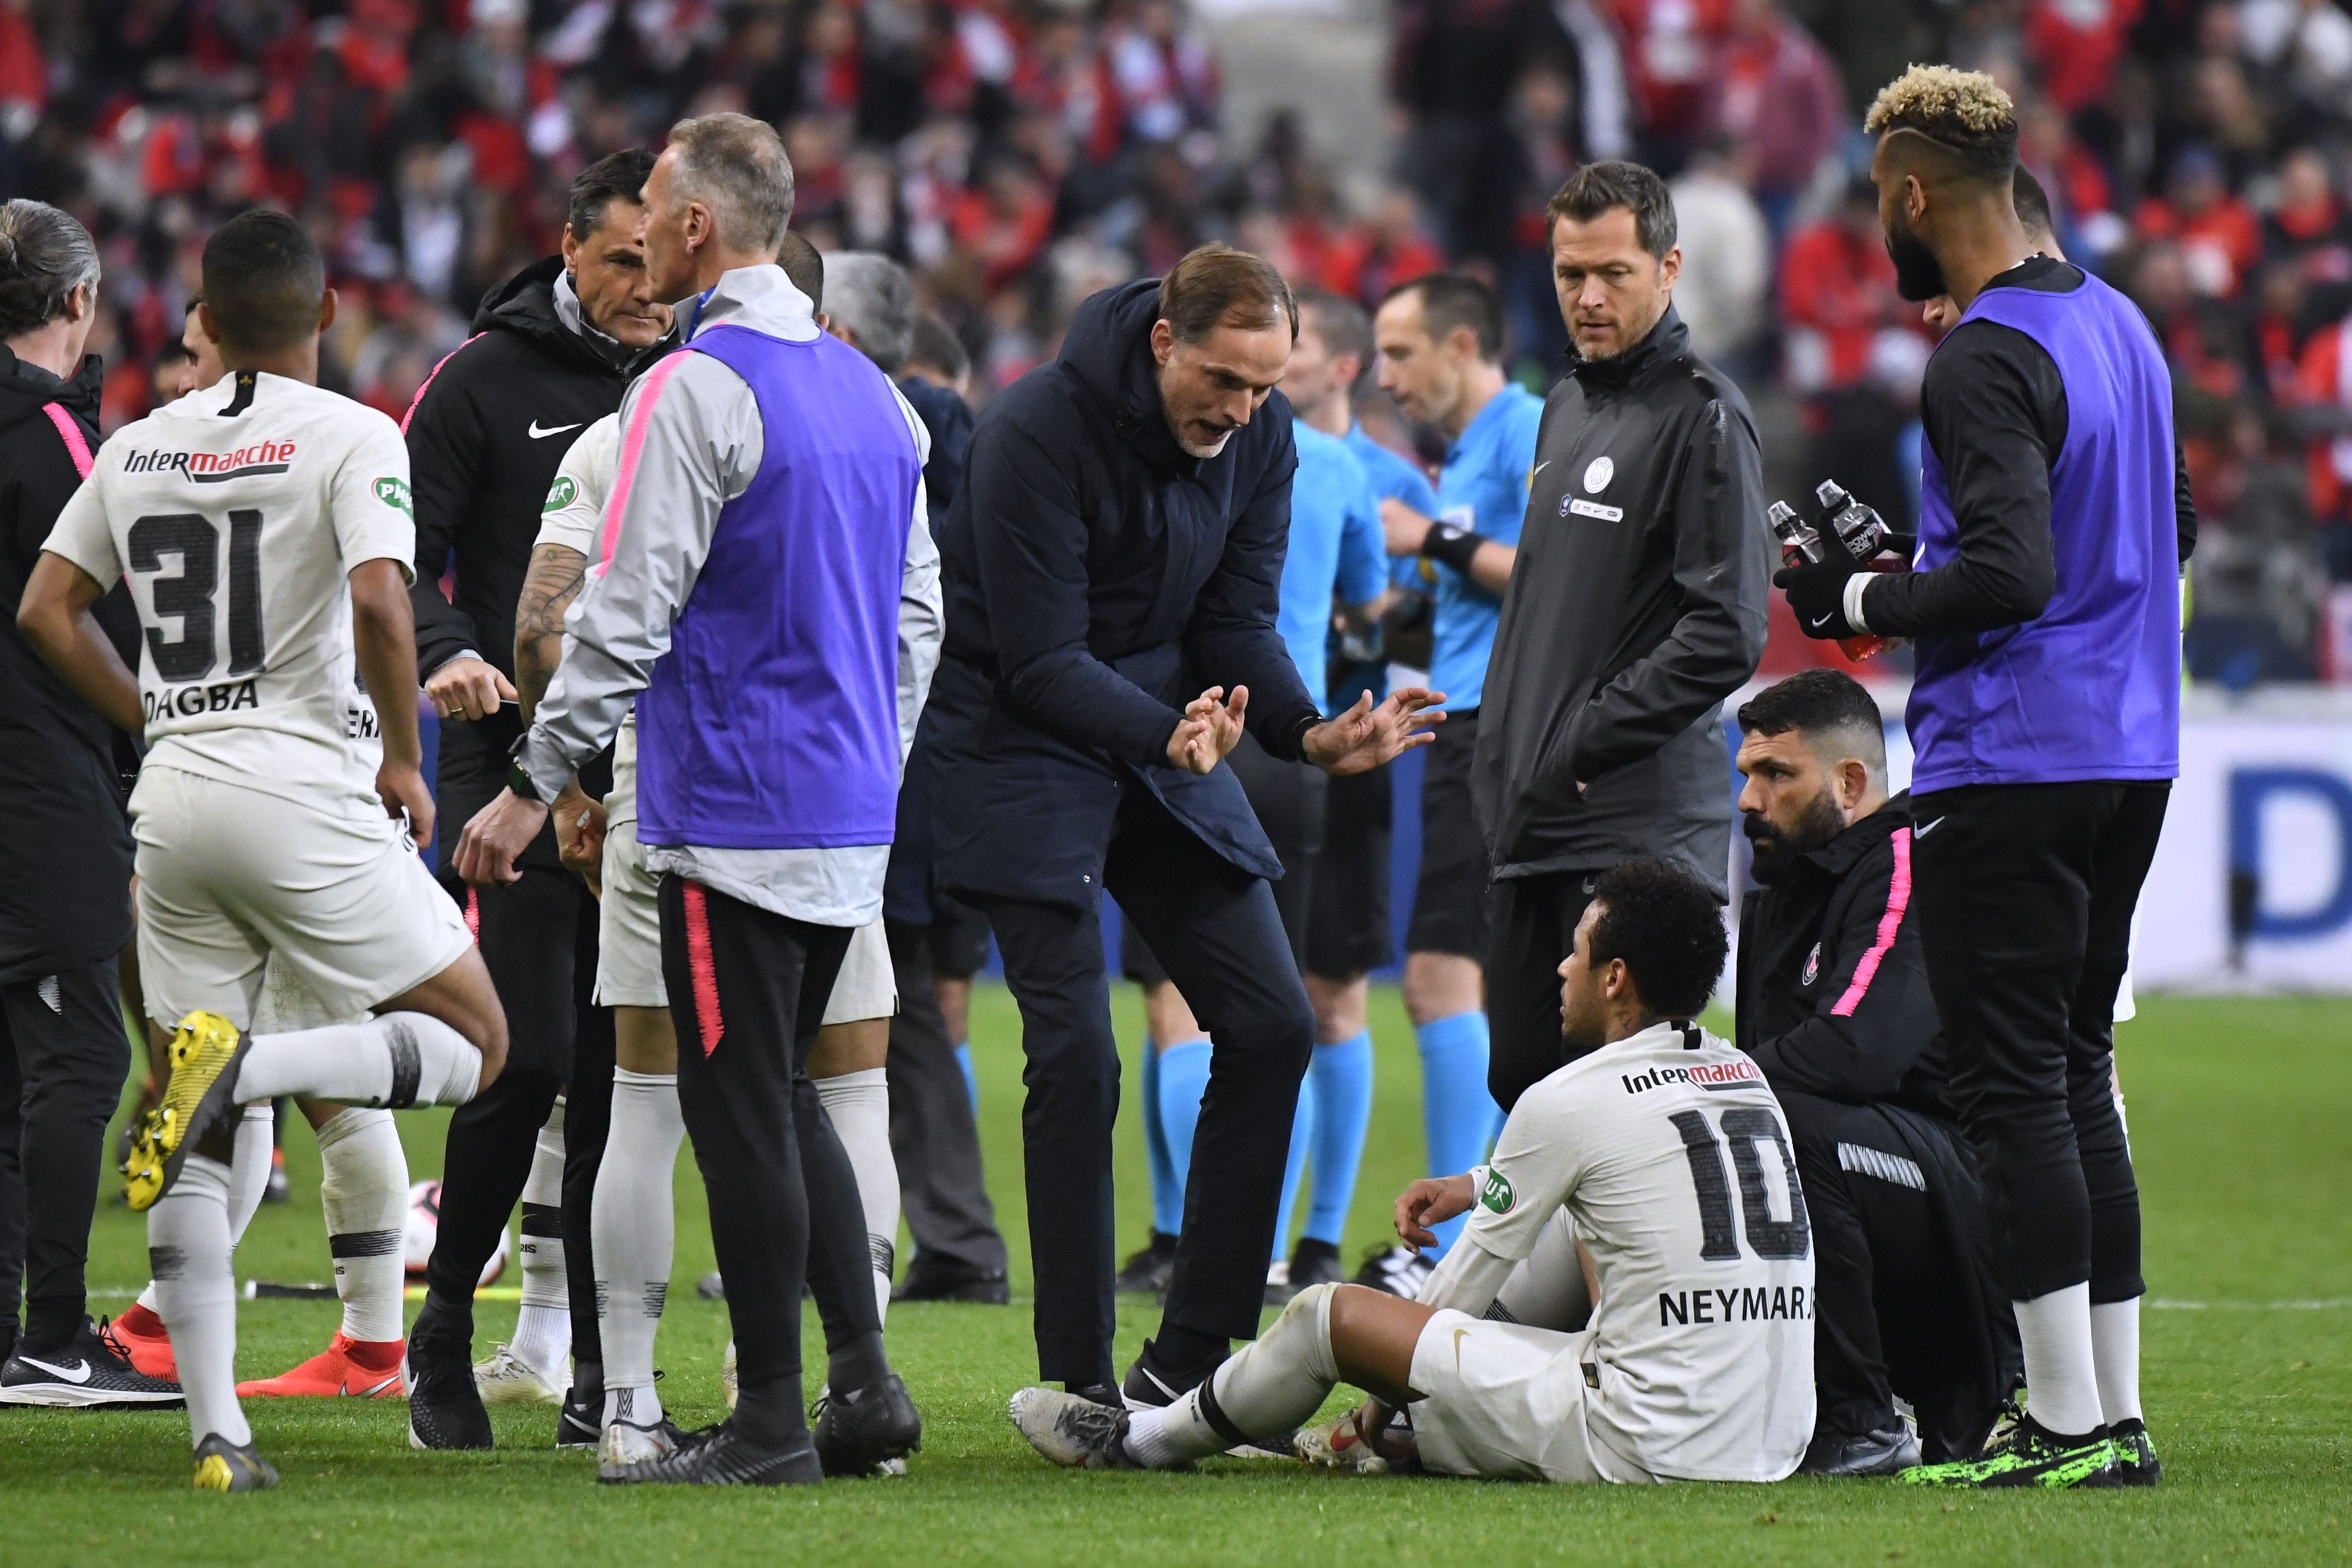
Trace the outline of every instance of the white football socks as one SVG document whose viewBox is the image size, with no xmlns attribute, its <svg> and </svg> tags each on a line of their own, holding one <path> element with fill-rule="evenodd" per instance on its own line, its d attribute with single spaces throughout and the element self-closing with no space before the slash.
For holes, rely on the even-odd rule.
<svg viewBox="0 0 2352 1568">
<path fill-rule="evenodd" d="M 2094 1432 L 2104 1425 L 2087 1281 L 2014 1304 L 2022 1346 L 2028 1388 L 2027 1408 L 2035 1422 L 2053 1435 L 2077 1436 Z"/>
<path fill-rule="evenodd" d="M 2139 1388 L 2140 1334 L 2140 1297 L 2122 1301 L 2095 1304 L 2089 1308 L 2090 1328 L 2100 1404 L 2105 1424 L 2111 1426 L 2122 1421 L 2143 1417 Z"/>
<path fill-rule="evenodd" d="M 343 1307 L 341 1331 L 354 1342 L 383 1343 L 404 1339 L 404 1229 L 408 1175 L 404 1154 L 391 1111 L 353 1106 L 343 1110 L 316 1130 L 322 1167 L 321 1198 L 338 1293 Z"/>
<path fill-rule="evenodd" d="M 233 1136 L 233 1153 L 227 1203 L 232 1248 L 238 1244 L 265 1197 L 273 1163 L 275 1117 L 272 1103 L 265 1100 L 245 1106 Z"/>
<path fill-rule="evenodd" d="M 392 1012 L 358 1023 L 252 1037 L 236 1085 L 236 1098 L 247 1102 L 293 1094 L 362 1106 L 456 1105 L 472 1099 L 479 1080 L 480 1052 L 453 1026 L 421 1012 Z"/>
<path fill-rule="evenodd" d="M 1319 1284 L 1298 1293 L 1266 1332 L 1225 1361 L 1207 1381 L 1165 1408 L 1131 1415 L 1127 1447 L 1129 1455 L 1147 1467 L 1165 1468 L 1234 1447 L 1234 1438 L 1215 1429 L 1202 1408 L 1211 1400 L 1234 1427 L 1254 1439 L 1291 1432 L 1316 1412 L 1339 1381 L 1330 1341 L 1330 1305 L 1337 1285 Z"/>
<path fill-rule="evenodd" d="M 253 1436 L 235 1396 L 236 1303 L 229 1213 L 230 1167 L 191 1152 L 169 1190 L 148 1211 L 148 1237 L 157 1310 L 166 1324 L 189 1414 L 192 1446 L 215 1433 L 234 1446 L 250 1444 Z"/>
<path fill-rule="evenodd" d="M 606 1396 L 604 1425 L 621 1419 L 649 1426 L 663 1414 L 654 1381 L 654 1345 L 673 1265 L 675 1232 L 672 1176 L 685 1131 L 674 1075 L 652 1075 L 615 1069 L 609 1133 L 593 1194 L 592 1226 Z"/>
<path fill-rule="evenodd" d="M 571 1351 L 571 1322 L 565 1251 L 560 1226 L 565 1158 L 565 1099 L 558 1097 L 549 1119 L 537 1136 L 533 1158 L 521 1196 L 521 1295 L 517 1326 L 509 1346 L 513 1354 L 561 1383 Z"/>
<path fill-rule="evenodd" d="M 889 1100 L 886 1068 L 875 1068 L 814 1080 L 817 1092 L 850 1161 L 858 1186 L 875 1269 L 878 1315 L 887 1322 L 900 1212 L 900 1189 L 896 1162 L 889 1143 Z"/>
<path fill-rule="evenodd" d="M 274 1144 L 274 1111 L 270 1101 L 265 1100 L 246 1106 L 233 1140 L 233 1157 L 226 1200 L 232 1254 L 263 1200 L 272 1163 L 271 1154 Z M 136 1304 L 162 1315 L 156 1284 L 152 1278 L 136 1299 Z"/>
</svg>

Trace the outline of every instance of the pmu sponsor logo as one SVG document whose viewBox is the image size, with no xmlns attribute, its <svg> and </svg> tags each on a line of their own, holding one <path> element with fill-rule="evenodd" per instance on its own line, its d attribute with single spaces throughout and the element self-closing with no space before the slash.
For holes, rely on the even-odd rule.
<svg viewBox="0 0 2352 1568">
<path fill-rule="evenodd" d="M 248 679 L 242 681 L 192 685 L 142 693 L 142 704 L 148 723 L 169 718 L 185 718 L 258 707 L 256 679 Z"/>
<path fill-rule="evenodd" d="M 129 474 L 173 471 L 195 483 L 215 483 L 236 479 L 287 472 L 296 453 L 296 442 L 264 439 L 226 453 L 175 451 L 133 451 L 125 458 L 122 472 Z"/>
<path fill-rule="evenodd" d="M 1621 1081 L 1629 1095 L 1635 1095 L 1670 1084 L 1687 1083 L 1713 1092 L 1765 1083 L 1764 1075 L 1752 1060 L 1744 1058 L 1735 1062 L 1706 1064 L 1687 1068 L 1656 1068 L 1637 1075 L 1621 1075 Z"/>
<path fill-rule="evenodd" d="M 1659 1293 L 1660 1326 L 1666 1326 L 1785 1321 L 1808 1321 L 1812 1316 L 1803 1286 L 1777 1287 L 1727 1289 L 1709 1289 Z"/>
</svg>

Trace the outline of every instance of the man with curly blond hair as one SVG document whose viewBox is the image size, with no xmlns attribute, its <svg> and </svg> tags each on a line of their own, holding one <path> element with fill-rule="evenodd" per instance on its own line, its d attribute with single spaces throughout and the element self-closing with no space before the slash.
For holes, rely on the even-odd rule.
<svg viewBox="0 0 2352 1568">
<path fill-rule="evenodd" d="M 2179 768 L 2179 562 L 2189 502 L 2173 437 L 2169 374 L 2148 322 L 2125 297 L 2078 268 L 2035 251 L 2013 206 L 2019 126 L 2011 99 L 1988 75 L 1916 65 L 1878 95 L 1865 125 L 1878 139 L 1872 172 L 1899 291 L 1914 301 L 1948 294 L 1959 319 L 1930 361 L 1923 387 L 1922 519 L 1913 572 L 1874 576 L 1843 556 L 1778 575 L 1807 636 L 1884 635 L 1917 641 L 1916 676 L 1906 717 L 1915 746 L 1914 827 L 1899 845 L 1899 870 L 1917 905 L 1928 979 L 1946 1031 L 1954 1101 L 1981 1169 L 1996 1266 L 2015 1301 L 2031 1394 L 2021 1417 L 1975 1461 L 1912 1469 L 1906 1479 L 1933 1484 L 2063 1487 L 2154 1484 L 2160 1471 L 2137 1399 L 2140 1215 L 2129 1151 L 2110 1089 L 2113 1013 L 2135 908 Z"/>
</svg>

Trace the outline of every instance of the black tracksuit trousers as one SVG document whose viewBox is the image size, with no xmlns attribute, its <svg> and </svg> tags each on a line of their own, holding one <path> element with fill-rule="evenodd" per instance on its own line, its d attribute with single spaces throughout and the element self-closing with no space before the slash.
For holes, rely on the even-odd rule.
<svg viewBox="0 0 2352 1568">
<path fill-rule="evenodd" d="M 667 874 L 660 889 L 663 965 L 678 1040 L 677 1086 L 681 1112 L 708 1194 L 712 1238 L 737 1347 L 740 1393 L 737 1417 L 755 1441 L 774 1446 L 803 1428 L 801 1302 L 804 1279 L 817 1300 L 830 1352 L 856 1350 L 881 1367 L 880 1320 L 871 1283 L 873 1265 L 855 1174 L 805 1068 L 853 931 L 798 921 Z M 835 1373 L 836 1394 L 864 1385 Z"/>
<path fill-rule="evenodd" d="M 1983 1375 L 1987 1321 L 2013 1343 L 2007 1301 L 1985 1301 L 1974 1237 L 1948 1235 L 1945 1214 L 1979 1212 L 1975 1195 L 1935 1193 L 1954 1161 L 1927 1165 L 1914 1158 L 1905 1127 L 1878 1107 L 1850 1105 L 1798 1091 L 1777 1093 L 1791 1134 L 1814 1244 L 1816 1440 L 1887 1431 L 1898 1424 L 1893 1398 L 1898 1394 L 1914 1405 L 1927 1462 L 1971 1457 L 1998 1414 L 2003 1389 Z M 1958 1131 L 1916 1116 L 1908 1122 L 1912 1134 L 1926 1129 L 1958 1146 Z"/>
<path fill-rule="evenodd" d="M 2168 783 L 2077 782 L 2048 784 L 1975 785 L 1914 795 L 1912 855 L 1927 973 L 1945 1031 L 1952 1097 L 1981 1174 L 1995 1268 L 2016 1300 L 2032 1300 L 2087 1280 L 2094 1304 L 2142 1295 L 2139 1202 L 2123 1126 L 2111 1092 L 2113 1007 L 2129 956 L 2130 921 L 2158 843 L 2170 789 Z"/>
<path fill-rule="evenodd" d="M 25 1343 L 37 1350 L 62 1349 L 86 1313 L 85 1267 L 100 1180 L 105 1129 L 121 1099 L 131 1060 L 117 983 L 117 960 L 111 956 L 57 975 L 0 986 L 0 1342 L 16 1340 L 20 1280 L 26 1300 Z"/>
<path fill-rule="evenodd" d="M 1008 1255 L 987 1193 L 970 1092 L 933 988 L 932 930 L 929 925 L 886 921 L 899 1002 L 899 1013 L 891 1020 L 887 1065 L 890 1100 L 890 1140 L 901 1185 L 901 1206 L 919 1254 L 976 1275 L 1003 1277 Z"/>
<path fill-rule="evenodd" d="M 1595 872 L 1570 869 L 1507 879 L 1495 883 L 1485 969 L 1490 1038 L 1488 1087 L 1498 1106 L 1507 1113 L 1522 1093 L 1564 1064 L 1559 966 L 1569 954 L 1576 930 L 1591 900 Z"/>
<path fill-rule="evenodd" d="M 481 952 L 507 1015 L 513 1051 L 498 1081 L 452 1114 L 446 1143 L 438 1234 L 426 1275 L 430 1300 L 420 1317 L 470 1335 L 472 1291 L 527 1184 L 539 1134 L 559 1094 L 566 1096 L 564 1170 L 560 1216 L 526 1205 L 522 1222 L 525 1234 L 560 1233 L 563 1239 L 574 1363 L 602 1365 L 592 1238 L 592 1196 L 609 1129 L 616 1039 L 612 1012 L 593 1003 L 598 952 L 598 904 L 576 874 L 525 864 L 519 882 L 504 888 L 457 890 L 467 902 Z"/>
<path fill-rule="evenodd" d="M 1297 1098 L 1313 1045 L 1313 1016 L 1271 887 L 1216 855 L 1145 790 L 1126 786 L 1102 879 L 1211 1035 L 1214 1050 L 1198 1124 L 1164 1323 L 1233 1340 L 1255 1336 Z M 1120 1077 L 1097 909 L 993 900 L 988 910 L 1024 1024 L 1025 1180 L 1036 1294 L 1035 1328 L 1042 1378 L 1077 1386 L 1111 1383 L 1115 1256 L 1112 1142 Z"/>
</svg>

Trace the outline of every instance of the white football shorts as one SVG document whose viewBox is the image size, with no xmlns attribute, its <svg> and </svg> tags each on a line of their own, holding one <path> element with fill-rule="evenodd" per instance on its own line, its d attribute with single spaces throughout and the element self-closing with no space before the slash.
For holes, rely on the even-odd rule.
<svg viewBox="0 0 2352 1568">
<path fill-rule="evenodd" d="M 636 834 L 635 771 L 633 744 L 616 748 L 613 791 L 606 796 L 607 831 L 604 847 L 599 956 L 594 999 L 599 1005 L 656 1007 L 668 1005 L 663 970 L 658 901 L 659 876 L 648 870 Z M 895 1016 L 898 1006 L 895 975 L 883 922 L 878 919 L 854 933 L 822 1021 L 827 1026 Z"/>
<path fill-rule="evenodd" d="M 167 1026 L 199 1009 L 222 1013 L 242 1028 L 252 1028 L 271 960 L 327 1019 L 355 1017 L 423 983 L 456 962 L 472 942 L 459 910 L 422 863 L 403 830 L 372 799 L 324 795 L 306 802 L 166 767 L 145 768 L 130 802 L 137 847 L 140 961 L 148 1013 Z"/>
<path fill-rule="evenodd" d="M 1409 1406 L 1418 1453 L 1426 1469 L 1457 1476 L 1569 1483 L 1651 1479 L 1591 1442 L 1587 1422 L 1587 1363 L 1591 1357 L 1591 1331 L 1570 1333 L 1478 1319 L 1449 1308 L 1433 1314 L 1415 1344 L 1411 1385 L 1427 1396 Z"/>
<path fill-rule="evenodd" d="M 648 870 L 636 835 L 635 771 L 633 744 L 616 747 L 613 790 L 605 798 L 607 826 L 603 853 L 599 955 L 593 1002 L 604 1006 L 666 1007 L 668 1002 L 662 964 L 657 875 Z"/>
</svg>

